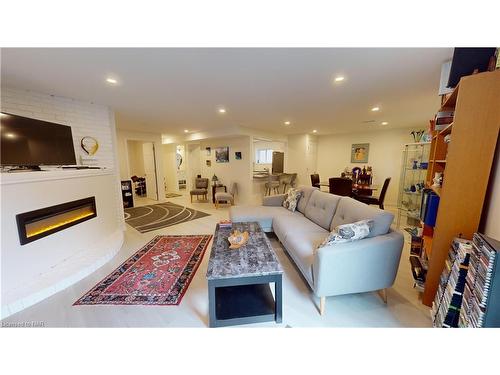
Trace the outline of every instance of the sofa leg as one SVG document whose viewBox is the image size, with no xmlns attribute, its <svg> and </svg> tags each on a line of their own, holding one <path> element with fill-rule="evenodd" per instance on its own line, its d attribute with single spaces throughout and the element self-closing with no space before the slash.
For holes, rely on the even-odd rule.
<svg viewBox="0 0 500 375">
<path fill-rule="evenodd" d="M 387 288 L 385 288 L 380 290 L 379 289 L 378 293 L 382 299 L 385 304 L 387 304 Z"/>
<path fill-rule="evenodd" d="M 320 315 L 324 315 L 325 309 L 325 307 L 326 297 L 320 297 Z"/>
</svg>

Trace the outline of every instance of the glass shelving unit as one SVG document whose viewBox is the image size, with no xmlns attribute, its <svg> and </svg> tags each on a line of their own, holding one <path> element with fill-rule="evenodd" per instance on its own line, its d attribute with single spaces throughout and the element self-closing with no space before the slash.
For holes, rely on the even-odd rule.
<svg viewBox="0 0 500 375">
<path fill-rule="evenodd" d="M 412 227 L 417 227 L 421 225 L 419 220 L 422 192 L 424 187 L 427 170 L 429 164 L 430 142 L 420 142 L 418 143 L 409 143 L 404 145 L 402 156 L 402 162 L 398 200 L 398 215 L 397 226 Z"/>
</svg>

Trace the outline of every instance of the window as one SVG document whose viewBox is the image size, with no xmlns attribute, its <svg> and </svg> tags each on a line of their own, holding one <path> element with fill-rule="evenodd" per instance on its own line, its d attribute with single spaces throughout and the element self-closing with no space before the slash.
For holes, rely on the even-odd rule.
<svg viewBox="0 0 500 375">
<path fill-rule="evenodd" d="M 271 164 L 272 160 L 273 150 L 269 149 L 260 149 L 256 150 L 256 163 L 259 164 Z"/>
</svg>

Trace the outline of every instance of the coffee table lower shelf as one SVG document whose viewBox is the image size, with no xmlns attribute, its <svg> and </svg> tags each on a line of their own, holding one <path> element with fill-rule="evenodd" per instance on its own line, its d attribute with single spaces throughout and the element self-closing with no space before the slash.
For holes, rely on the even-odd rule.
<svg viewBox="0 0 500 375">
<path fill-rule="evenodd" d="M 282 322 L 282 296 L 281 275 L 277 275 L 264 281 L 262 277 L 257 280 L 249 281 L 244 278 L 239 280 L 231 279 L 221 283 L 221 280 L 213 281 L 209 281 L 209 303 L 210 327 L 217 327 L 274 321 L 278 323 Z M 273 296 L 269 282 L 274 282 L 276 300 Z"/>
</svg>

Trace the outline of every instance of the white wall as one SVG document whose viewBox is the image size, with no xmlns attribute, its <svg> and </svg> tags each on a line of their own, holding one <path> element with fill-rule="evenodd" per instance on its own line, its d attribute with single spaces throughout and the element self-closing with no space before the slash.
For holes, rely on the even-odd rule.
<svg viewBox="0 0 500 375">
<path fill-rule="evenodd" d="M 287 150 L 285 153 L 285 165 L 287 173 L 297 173 L 297 185 L 311 185 L 310 175 L 317 170 L 318 148 L 318 137 L 306 134 L 302 134 L 300 135 L 290 135 L 288 138 Z"/>
<path fill-rule="evenodd" d="M 486 218 L 484 228 L 484 234 L 497 240 L 500 241 L 500 148 L 497 144 L 495 163 L 492 167 L 492 172 L 490 178 L 490 185 L 489 189 L 490 193 L 486 198 L 486 206 L 483 212 Z"/>
<path fill-rule="evenodd" d="M 117 160 L 114 115 L 107 107 L 83 101 L 13 88 L 1 88 L 1 111 L 71 126 L 77 159 L 86 155 L 80 148 L 81 137 L 92 136 L 98 140 L 99 146 L 94 161 L 106 170 L 57 170 L 49 172 L 28 172 L 2 175 L 1 182 L 1 238 L 2 316 L 6 316 L 29 306 L 85 277 L 118 251 L 123 240 L 124 218 L 118 174 L 116 168 Z M 84 198 L 89 196 L 96 196 L 97 217 L 25 245 L 20 245 L 17 231 L 16 214 Z"/>
<path fill-rule="evenodd" d="M 346 166 L 351 169 L 356 166 L 363 167 L 363 165 L 369 165 L 373 167 L 373 172 L 374 176 L 373 183 L 381 186 L 387 177 L 392 177 L 385 200 L 387 205 L 396 205 L 398 196 L 399 180 L 401 170 L 402 152 L 404 144 L 413 142 L 412 136 L 410 135 L 411 129 L 395 129 L 391 130 L 377 130 L 338 135 L 318 136 L 318 145 L 317 168 L 321 181 L 327 181 L 329 177 L 334 177 L 339 176 Z M 351 154 L 351 145 L 355 143 L 370 143 L 368 163 L 364 164 L 350 162 Z"/>
<path fill-rule="evenodd" d="M 130 172 L 130 177 L 135 175 L 144 177 L 145 173 L 144 163 L 143 142 L 141 141 L 131 141 L 127 141 L 128 153 L 128 157 Z"/>
<path fill-rule="evenodd" d="M 252 202 L 252 169 L 253 157 L 251 153 L 251 138 L 247 136 L 241 137 L 212 139 L 200 141 L 201 176 L 211 179 L 214 174 L 218 177 L 221 182 L 226 185 L 229 189 L 232 182 L 238 183 L 238 193 L 236 197 L 236 204 L 247 204 Z M 229 146 L 229 163 L 217 163 L 215 160 L 215 148 Z M 239 150 L 242 154 L 242 160 L 235 160 L 234 153 Z M 207 156 L 205 150 L 206 147 L 211 147 L 211 155 Z M 206 166 L 206 160 L 211 160 L 211 167 Z"/>
<path fill-rule="evenodd" d="M 123 213 L 117 218 L 117 212 L 123 212 L 121 203 L 116 200 L 117 175 L 107 171 L 83 170 L 63 170 L 61 171 L 12 173 L 2 178 L 1 191 L 2 195 L 1 218 L 1 274 L 2 316 L 10 315 L 47 297 L 88 275 L 119 251 L 123 240 Z M 20 245 L 17 231 L 16 214 L 23 213 L 92 196 L 96 198 L 97 217 L 24 245 Z"/>
<path fill-rule="evenodd" d="M 128 154 L 128 145 L 127 141 L 132 140 L 146 142 L 154 142 L 155 154 L 157 177 L 158 193 L 159 200 L 165 199 L 164 171 L 163 164 L 163 151 L 162 138 L 161 134 L 132 131 L 117 129 L 117 145 L 119 165 L 120 177 L 123 180 L 130 180 L 131 175 Z"/>
<path fill-rule="evenodd" d="M 206 152 L 206 150 L 201 150 L 199 142 L 196 144 L 186 144 L 186 151 L 187 157 L 185 161 L 186 165 L 186 169 L 187 189 L 189 190 L 193 187 L 192 183 L 196 177 L 198 175 L 202 174 L 201 163 L 201 156 L 202 152 Z"/>
<path fill-rule="evenodd" d="M 163 163 L 165 183 L 165 190 L 171 192 L 175 192 L 179 190 L 178 185 L 177 177 L 176 154 L 176 144 L 162 144 L 163 154 Z"/>
</svg>

